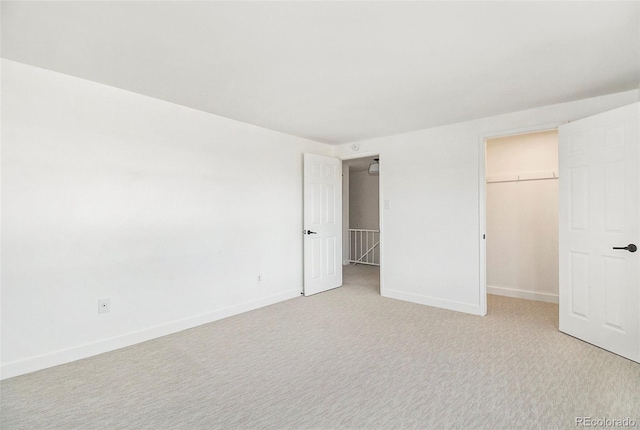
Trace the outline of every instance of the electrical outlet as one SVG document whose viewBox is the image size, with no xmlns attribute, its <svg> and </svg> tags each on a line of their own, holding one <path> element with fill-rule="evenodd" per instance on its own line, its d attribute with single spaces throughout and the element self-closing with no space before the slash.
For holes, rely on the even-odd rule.
<svg viewBox="0 0 640 430">
<path fill-rule="evenodd" d="M 257 282 L 260 283 L 262 282 L 262 275 L 260 274 L 258 274 L 257 278 Z"/>
<path fill-rule="evenodd" d="M 101 313 L 108 313 L 110 310 L 110 298 L 104 298 L 98 300 L 98 312 Z"/>
</svg>

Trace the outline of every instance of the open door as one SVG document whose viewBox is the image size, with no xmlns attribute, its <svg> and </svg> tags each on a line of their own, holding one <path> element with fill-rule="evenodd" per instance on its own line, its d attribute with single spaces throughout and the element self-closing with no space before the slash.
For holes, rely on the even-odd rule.
<svg viewBox="0 0 640 430">
<path fill-rule="evenodd" d="M 560 230 L 559 243 L 559 271 L 560 331 L 640 363 L 640 252 L 636 250 L 640 242 L 640 138 L 639 134 L 640 104 L 635 104 L 559 126 L 559 196 Z"/>
<path fill-rule="evenodd" d="M 304 288 L 304 295 L 307 296 L 338 287 L 342 284 L 342 161 L 334 158 L 305 153 L 304 158 Z"/>
</svg>

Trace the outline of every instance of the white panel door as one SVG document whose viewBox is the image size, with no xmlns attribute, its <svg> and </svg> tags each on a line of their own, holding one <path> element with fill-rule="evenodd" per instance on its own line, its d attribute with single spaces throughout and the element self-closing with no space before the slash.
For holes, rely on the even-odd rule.
<svg viewBox="0 0 640 430">
<path fill-rule="evenodd" d="M 304 160 L 304 295 L 307 296 L 338 287 L 342 284 L 342 164 L 340 160 L 334 158 L 305 153 Z"/>
<path fill-rule="evenodd" d="M 630 244 L 640 245 L 640 139 L 639 134 L 640 104 L 635 104 L 559 126 L 559 160 L 560 170 L 559 189 L 560 235 L 559 239 L 560 309 L 560 331 L 640 363 L 640 251 L 633 252 L 634 246 L 621 250 Z"/>
</svg>

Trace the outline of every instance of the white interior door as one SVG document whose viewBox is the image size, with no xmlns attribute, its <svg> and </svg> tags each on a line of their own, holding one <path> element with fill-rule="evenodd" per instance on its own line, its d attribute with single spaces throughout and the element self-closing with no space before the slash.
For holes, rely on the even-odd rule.
<svg viewBox="0 0 640 430">
<path fill-rule="evenodd" d="M 340 160 L 334 158 L 305 153 L 304 158 L 304 294 L 306 296 L 342 286 L 342 164 Z"/>
<path fill-rule="evenodd" d="M 640 251 L 632 252 L 634 246 L 620 250 L 630 244 L 640 245 L 640 147 L 639 132 L 640 112 L 639 103 L 576 121 L 559 127 L 560 146 L 559 151 L 560 176 L 559 180 L 560 210 L 559 264 L 560 288 L 560 330 L 568 334 L 640 363 Z"/>
</svg>

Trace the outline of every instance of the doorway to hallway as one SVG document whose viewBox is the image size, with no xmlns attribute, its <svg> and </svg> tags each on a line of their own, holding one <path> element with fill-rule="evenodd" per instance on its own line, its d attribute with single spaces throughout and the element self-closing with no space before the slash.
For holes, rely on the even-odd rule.
<svg viewBox="0 0 640 430">
<path fill-rule="evenodd" d="M 366 285 L 379 294 L 380 290 L 380 266 L 381 262 L 380 243 L 380 188 L 379 183 L 380 167 L 378 154 L 365 157 L 343 161 L 343 285 Z"/>
</svg>

